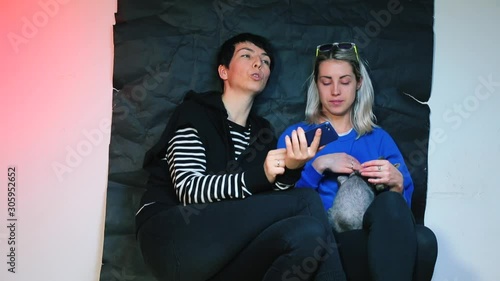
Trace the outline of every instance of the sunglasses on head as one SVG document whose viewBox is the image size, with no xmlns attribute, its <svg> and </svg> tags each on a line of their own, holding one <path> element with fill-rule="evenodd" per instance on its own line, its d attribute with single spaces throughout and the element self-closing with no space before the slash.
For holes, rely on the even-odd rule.
<svg viewBox="0 0 500 281">
<path fill-rule="evenodd" d="M 332 52 L 330 51 L 337 50 L 349 50 L 354 49 L 356 56 L 357 61 L 359 62 L 359 58 L 356 45 L 354 43 L 346 42 L 342 42 L 338 43 L 330 43 L 318 45 L 316 49 L 316 57 L 321 53 Z"/>
</svg>

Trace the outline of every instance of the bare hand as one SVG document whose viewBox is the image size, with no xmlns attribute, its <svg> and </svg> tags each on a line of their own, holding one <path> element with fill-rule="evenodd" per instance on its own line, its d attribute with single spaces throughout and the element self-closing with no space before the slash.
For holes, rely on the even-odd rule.
<svg viewBox="0 0 500 281">
<path fill-rule="evenodd" d="M 361 168 L 362 167 L 360 171 L 362 176 L 367 177 L 369 182 L 373 184 L 383 184 L 389 187 L 391 191 L 402 193 L 403 189 L 403 177 L 400 171 L 392 164 L 387 160 L 372 160 L 361 164 Z"/>
<path fill-rule="evenodd" d="M 327 154 L 320 156 L 313 161 L 313 166 L 319 173 L 323 174 L 326 169 L 335 173 L 345 174 L 349 174 L 356 170 L 361 170 L 361 165 L 357 159 L 350 155 L 345 153 L 330 153 L 332 154 Z"/>
<path fill-rule="evenodd" d="M 318 149 L 319 144 L 321 136 L 321 129 L 317 129 L 315 133 L 314 139 L 309 147 L 308 146 L 304 131 L 300 126 L 297 130 L 293 130 L 290 136 L 285 136 L 286 148 L 286 160 L 285 158 L 286 167 L 290 169 L 296 169 L 304 166 L 307 161 L 314 157 Z"/>
<path fill-rule="evenodd" d="M 286 151 L 285 147 L 280 149 L 270 150 L 267 155 L 264 164 L 264 170 L 267 178 L 270 183 L 274 183 L 275 180 L 277 175 L 283 174 L 285 170 L 285 159 Z"/>
</svg>

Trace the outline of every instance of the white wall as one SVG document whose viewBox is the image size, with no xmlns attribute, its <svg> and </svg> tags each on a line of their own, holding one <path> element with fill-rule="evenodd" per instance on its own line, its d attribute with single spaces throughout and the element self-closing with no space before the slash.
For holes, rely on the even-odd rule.
<svg viewBox="0 0 500 281">
<path fill-rule="evenodd" d="M 0 280 L 22 280 L 81 281 L 98 280 L 101 259 L 108 158 L 109 124 L 111 109 L 111 83 L 113 55 L 112 36 L 113 14 L 116 10 L 115 0 L 25 0 L 21 1 L 3 1 L 0 10 L 0 36 L 1 74 L 8 79 L 0 83 L 1 102 L 0 107 L 1 137 L 0 154 Z M 500 105 L 500 57 L 497 50 L 500 45 L 500 5 L 497 0 L 483 0 L 462 4 L 466 1 L 436 0 L 435 27 L 436 43 L 431 108 L 431 145 L 429 153 L 429 189 L 426 222 L 437 234 L 440 248 L 434 281 L 485 281 L 500 280 L 500 268 L 496 262 L 500 248 L 497 239 L 500 235 L 500 212 L 494 203 L 500 195 L 496 177 L 496 161 L 500 155 L 500 124 L 497 112 Z M 7 217 L 7 170 L 9 165 L 16 165 L 16 274 L 7 272 L 9 231 Z"/>
<path fill-rule="evenodd" d="M 0 158 L 0 281 L 82 281 L 97 280 L 101 262 L 102 240 L 106 193 L 112 95 L 113 51 L 112 31 L 116 0 L 28 0 L 12 1 L 2 0 L 0 6 L 0 126 L 1 133 Z M 7 172 L 10 164 L 16 167 L 15 181 L 16 185 L 15 194 L 9 197 Z M 15 217 L 16 221 L 8 221 L 7 200 L 15 195 Z M 10 266 L 7 261 L 15 254 Z M 15 223 L 15 227 L 7 228 L 11 223 Z M 15 273 L 8 272 L 15 266 Z"/>
<path fill-rule="evenodd" d="M 433 85 L 430 103 L 431 111 L 431 140 L 433 144 L 429 151 L 429 190 L 426 223 L 437 233 L 439 245 L 439 255 L 433 280 L 440 281 L 478 280 L 489 281 L 500 280 L 500 268 L 498 261 L 500 246 L 500 210 L 498 202 L 500 195 L 499 174 L 497 165 L 500 155 L 500 72 L 500 3 L 496 0 L 463 1 L 445 0 L 436 0 L 435 11 L 435 51 Z"/>
</svg>

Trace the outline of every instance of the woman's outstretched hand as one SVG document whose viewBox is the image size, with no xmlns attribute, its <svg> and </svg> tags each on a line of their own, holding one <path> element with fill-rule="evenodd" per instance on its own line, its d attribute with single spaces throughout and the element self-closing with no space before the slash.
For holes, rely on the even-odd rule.
<svg viewBox="0 0 500 281">
<path fill-rule="evenodd" d="M 319 144 L 321 137 L 321 129 L 317 129 L 313 140 L 310 146 L 308 146 L 307 141 L 304 130 L 300 126 L 297 130 L 293 130 L 290 136 L 285 136 L 286 150 L 286 156 L 285 161 L 287 169 L 297 169 L 303 167 L 305 163 L 315 156 L 319 148 Z"/>
</svg>

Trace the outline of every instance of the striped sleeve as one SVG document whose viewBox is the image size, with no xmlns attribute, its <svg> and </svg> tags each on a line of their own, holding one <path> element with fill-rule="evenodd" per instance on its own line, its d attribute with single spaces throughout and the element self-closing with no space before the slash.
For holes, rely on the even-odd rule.
<svg viewBox="0 0 500 281">
<path fill-rule="evenodd" d="M 291 169 L 285 168 L 285 173 L 276 177 L 275 186 L 274 185 L 274 190 L 285 190 L 290 189 L 295 187 L 295 183 L 300 179 L 302 171 L 302 168 L 295 169 Z"/>
<path fill-rule="evenodd" d="M 205 203 L 218 201 L 226 199 L 238 198 L 243 199 L 253 194 L 245 187 L 244 172 L 231 174 L 215 175 L 208 175 L 206 169 L 206 158 L 205 149 L 203 145 L 196 129 L 192 128 L 184 128 L 176 131 L 174 137 L 169 141 L 166 158 L 174 185 L 179 201 L 185 205 L 196 203 Z"/>
<path fill-rule="evenodd" d="M 283 183 L 276 181 L 275 183 L 274 190 L 278 191 L 290 189 L 294 187 L 294 184 L 289 184 Z"/>
</svg>

